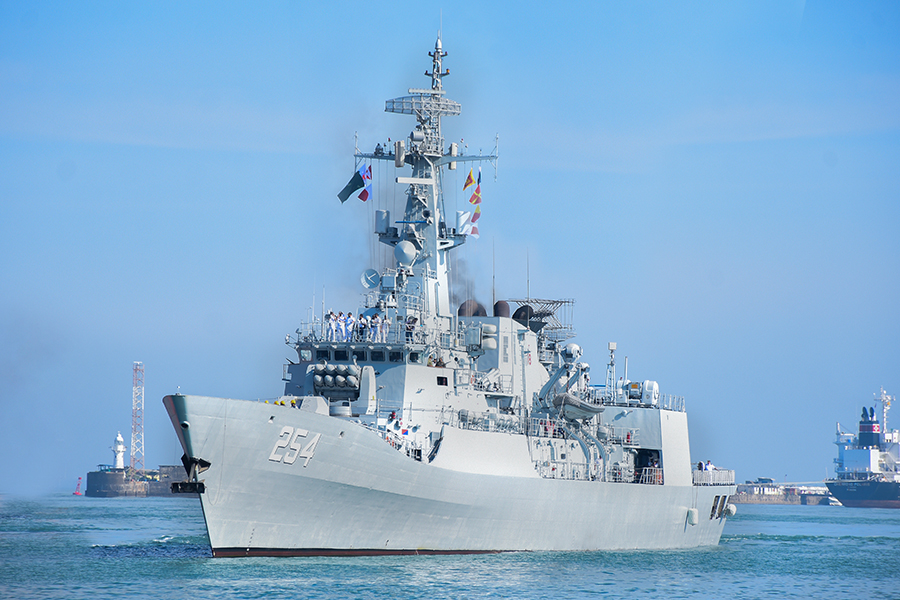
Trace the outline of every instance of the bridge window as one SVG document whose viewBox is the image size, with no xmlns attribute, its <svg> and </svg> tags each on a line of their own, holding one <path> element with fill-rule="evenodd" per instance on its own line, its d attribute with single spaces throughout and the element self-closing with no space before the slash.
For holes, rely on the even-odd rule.
<svg viewBox="0 0 900 600">
<path fill-rule="evenodd" d="M 374 351 L 374 349 L 371 353 L 371 360 L 377 362 L 385 362 L 385 355 L 384 351 Z"/>
<path fill-rule="evenodd" d="M 364 350 L 354 350 L 352 354 L 353 354 L 354 360 L 355 358 L 358 362 L 362 362 L 366 361 L 366 351 Z"/>
<path fill-rule="evenodd" d="M 326 349 L 317 349 L 316 352 L 316 361 L 324 360 L 326 361 L 330 360 L 330 351 Z"/>
<path fill-rule="evenodd" d="M 347 350 L 335 350 L 334 355 L 334 361 L 349 361 L 349 354 Z"/>
</svg>

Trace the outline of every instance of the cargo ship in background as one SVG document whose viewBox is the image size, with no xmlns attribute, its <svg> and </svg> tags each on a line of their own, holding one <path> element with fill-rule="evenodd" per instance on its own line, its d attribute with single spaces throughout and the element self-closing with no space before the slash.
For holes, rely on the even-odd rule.
<svg viewBox="0 0 900 600">
<path fill-rule="evenodd" d="M 895 397 L 889 395 L 882 389 L 875 399 L 881 403 L 882 422 L 877 419 L 874 407 L 863 407 L 856 435 L 844 431 L 838 422 L 835 443 L 838 447 L 838 456 L 835 460 L 836 478 L 825 481 L 829 491 L 846 507 L 900 508 L 900 432 L 895 429 L 891 431 L 887 429 L 887 414 Z"/>
<path fill-rule="evenodd" d="M 352 312 L 363 317 L 366 327 L 323 310 L 285 339 L 297 358 L 283 367 L 284 396 L 268 402 L 173 394 L 163 400 L 184 451 L 188 480 L 173 486 L 173 491 L 199 492 L 213 556 L 454 554 L 510 551 L 664 549 L 717 545 L 727 516 L 735 513 L 733 470 L 692 471 L 684 397 L 662 393 L 660 384 L 648 378 L 629 380 L 628 366 L 616 373 L 616 343 L 609 343 L 605 383 L 593 385 L 570 321 L 572 300 L 508 299 L 494 302 L 492 314 L 473 298 L 451 306 L 453 251 L 478 233 L 482 184 L 471 169 L 462 190 L 473 187 L 470 211 L 449 212 L 444 201 L 445 171 L 497 159 L 496 153 L 469 155 L 459 143 L 445 144 L 440 119 L 460 114 L 460 104 L 445 97 L 441 37 L 434 48 L 428 86 L 386 102 L 384 111 L 414 117 L 417 123 L 408 138 L 355 155 L 357 171 L 339 196 L 342 202 L 361 189 L 360 199 L 369 199 L 372 163 L 384 161 L 398 173 L 388 181 L 404 186 L 407 207 L 396 221 L 387 210 L 374 211 L 374 235 L 391 250 L 386 268 L 364 270 L 360 281 L 365 291 Z M 555 253 L 568 234 L 558 230 L 541 239 Z"/>
</svg>

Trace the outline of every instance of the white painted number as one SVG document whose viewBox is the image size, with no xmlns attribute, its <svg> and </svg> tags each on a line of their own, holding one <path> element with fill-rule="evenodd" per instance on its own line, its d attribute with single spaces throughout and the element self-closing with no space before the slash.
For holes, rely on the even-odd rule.
<svg viewBox="0 0 900 600">
<path fill-rule="evenodd" d="M 283 462 L 286 464 L 293 464 L 300 453 L 301 449 L 301 442 L 297 438 L 305 438 L 309 432 L 303 429 L 297 428 L 294 432 L 289 445 L 289 451 L 284 455 Z"/>
<path fill-rule="evenodd" d="M 279 438 L 269 457 L 269 461 L 279 462 L 283 459 L 282 455 L 278 454 L 278 450 L 284 448 L 288 445 L 291 435 L 293 432 L 293 427 L 285 426 L 280 433 Z"/>
<path fill-rule="evenodd" d="M 313 456 L 321 435 L 321 434 L 316 433 L 310 440 L 304 448 L 298 457 L 305 459 L 304 467 L 306 467 Z"/>
<path fill-rule="evenodd" d="M 282 462 L 289 465 L 293 464 L 298 458 L 305 459 L 303 466 L 306 467 L 311 459 L 312 459 L 321 436 L 321 434 L 314 434 L 307 442 L 304 447 L 302 438 L 306 438 L 310 435 L 308 431 L 300 428 L 295 429 L 289 426 L 285 426 L 281 431 L 274 447 L 268 459 L 274 462 Z M 289 448 L 284 454 L 279 454 L 280 449 Z"/>
</svg>

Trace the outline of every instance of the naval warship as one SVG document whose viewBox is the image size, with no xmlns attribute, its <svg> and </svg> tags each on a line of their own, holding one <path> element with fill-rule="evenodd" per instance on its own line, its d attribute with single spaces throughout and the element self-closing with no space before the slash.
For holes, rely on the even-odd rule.
<svg viewBox="0 0 900 600">
<path fill-rule="evenodd" d="M 829 491 L 842 505 L 852 507 L 900 508 L 900 432 L 887 430 L 887 414 L 894 397 L 887 394 L 882 388 L 876 399 L 882 406 L 882 422 L 878 420 L 874 407 L 863 407 L 857 433 L 844 432 L 838 422 L 835 443 L 838 447 L 838 456 L 835 460 L 835 478 L 825 481 Z"/>
<path fill-rule="evenodd" d="M 592 384 L 569 318 L 573 301 L 526 298 L 496 301 L 490 312 L 473 299 L 451 308 L 450 275 L 452 254 L 474 233 L 472 214 L 448 215 L 443 196 L 446 171 L 497 160 L 497 152 L 472 154 L 442 138 L 441 119 L 460 114 L 461 104 L 444 96 L 444 53 L 439 35 L 431 56 L 430 85 L 386 102 L 385 112 L 413 116 L 416 124 L 408 137 L 365 153 L 356 148 L 357 174 L 339 196 L 343 201 L 366 183 L 371 164 L 387 160 L 401 173 L 392 184 L 404 186 L 406 211 L 395 221 L 387 210 L 375 211 L 374 236 L 391 250 L 389 268 L 364 271 L 358 311 L 367 325 L 363 330 L 325 314 L 312 316 L 285 340 L 297 354 L 283 368 L 284 395 L 272 402 L 173 394 L 163 400 L 182 447 L 187 480 L 173 484 L 173 492 L 199 493 L 213 556 L 372 555 L 685 548 L 718 544 L 727 516 L 734 514 L 734 471 L 692 469 L 684 397 L 664 394 L 656 380 L 632 380 L 616 371 L 616 343 L 610 343 L 605 382 Z"/>
</svg>

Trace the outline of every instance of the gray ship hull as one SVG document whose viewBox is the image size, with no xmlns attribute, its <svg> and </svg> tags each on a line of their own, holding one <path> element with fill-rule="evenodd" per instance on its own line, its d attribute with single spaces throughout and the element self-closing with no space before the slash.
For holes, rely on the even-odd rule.
<svg viewBox="0 0 900 600">
<path fill-rule="evenodd" d="M 187 456 L 209 465 L 198 477 L 206 486 L 201 501 L 214 556 L 457 553 L 513 551 L 661 549 L 716 545 L 724 527 L 725 498 L 735 492 L 734 486 L 652 485 L 471 473 L 443 468 L 407 457 L 360 423 L 302 410 L 257 402 L 177 395 L 163 399 Z M 297 447 L 279 447 L 279 433 L 284 427 L 308 431 Z"/>
</svg>

